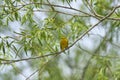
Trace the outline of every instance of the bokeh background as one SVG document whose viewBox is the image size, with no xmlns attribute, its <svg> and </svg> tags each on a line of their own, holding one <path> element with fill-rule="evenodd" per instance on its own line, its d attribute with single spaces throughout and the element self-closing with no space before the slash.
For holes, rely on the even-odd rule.
<svg viewBox="0 0 120 80">
<path fill-rule="evenodd" d="M 0 80 L 120 80 L 120 40 L 120 0 L 0 0 Z M 60 40 L 64 35 L 69 41 L 69 47 L 63 52 L 61 52 L 60 47 Z"/>
</svg>

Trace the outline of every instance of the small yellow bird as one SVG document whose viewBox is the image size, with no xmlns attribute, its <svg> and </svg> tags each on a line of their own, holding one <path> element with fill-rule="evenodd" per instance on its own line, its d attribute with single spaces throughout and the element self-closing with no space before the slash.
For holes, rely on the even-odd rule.
<svg viewBox="0 0 120 80">
<path fill-rule="evenodd" d="M 60 47 L 62 51 L 66 48 L 68 47 L 68 39 L 66 37 L 62 37 L 60 43 Z"/>
</svg>

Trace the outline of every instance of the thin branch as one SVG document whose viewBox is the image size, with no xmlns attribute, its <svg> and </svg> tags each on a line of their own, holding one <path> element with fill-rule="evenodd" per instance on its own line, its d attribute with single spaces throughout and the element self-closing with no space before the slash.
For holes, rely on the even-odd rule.
<svg viewBox="0 0 120 80">
<path fill-rule="evenodd" d="M 20 75 L 21 75 L 25 78 L 27 78 L 27 76 L 22 73 L 18 68 L 19 67 L 14 66 L 14 64 L 11 64 L 11 65 L 14 69 L 16 72 L 20 73 Z"/>
<path fill-rule="evenodd" d="M 89 6 L 91 11 L 96 17 L 103 18 L 104 16 L 97 14 L 95 10 L 93 9 L 92 4 L 89 3 L 88 0 L 85 0 L 88 5 Z M 120 18 L 114 18 L 110 17 L 107 19 L 116 20 L 120 20 Z M 118 5 L 118 7 L 119 7 L 119 6 Z"/>
<path fill-rule="evenodd" d="M 55 57 L 56 57 L 60 54 L 56 54 L 56 55 L 52 57 L 54 58 L 52 58 L 45 63 L 39 68 L 26 78 L 25 80 L 29 80 L 33 75 L 39 71 L 41 72 L 39 73 L 41 73 L 44 67 L 51 61 L 55 59 Z"/>
<path fill-rule="evenodd" d="M 89 6 L 90 5 L 88 5 L 86 0 L 83 0 L 83 3 L 88 10 L 92 13 L 93 13 Z"/>
<path fill-rule="evenodd" d="M 49 4 L 52 10 L 55 11 L 54 7 L 53 7 L 49 1 L 49 0 L 46 1 L 49 3 Z"/>
<path fill-rule="evenodd" d="M 52 4 L 42 3 L 32 3 L 34 2 L 22 5 L 15 6 L 13 7 L 18 7 L 19 6 L 21 7 L 14 11 L 17 11 L 25 7 L 26 6 L 34 4 L 38 4 L 43 5 L 50 6 L 54 7 L 52 6 L 57 7 L 67 9 L 73 10 L 84 14 L 86 15 L 95 17 L 95 16 L 85 12 L 71 7 L 64 6 Z"/>
<path fill-rule="evenodd" d="M 89 7 L 91 12 L 96 16 L 97 15 L 94 9 L 93 10 L 92 4 L 90 4 L 88 0 L 85 0 Z M 97 16 L 97 17 L 98 17 L 99 16 Z"/>
<path fill-rule="evenodd" d="M 93 15 L 92 15 L 83 11 L 70 7 L 58 5 L 52 4 L 43 4 L 41 5 L 52 6 L 62 8 L 73 10 L 78 12 L 91 16 L 95 16 Z M 24 5 L 38 4 L 42 4 L 40 3 L 31 3 L 27 4 Z"/>
<path fill-rule="evenodd" d="M 114 8 L 113 9 L 108 15 L 103 18 L 97 23 L 91 27 L 84 33 L 71 45 L 67 48 L 69 48 L 73 46 L 75 44 L 81 39 L 89 32 L 99 24 L 112 15 L 116 9 L 120 7 L 120 6 L 118 6 Z"/>
<path fill-rule="evenodd" d="M 32 10 L 35 12 L 55 12 L 63 14 L 72 16 L 85 17 L 92 17 L 87 15 L 82 15 L 74 13 L 68 13 L 60 11 L 55 10 L 55 11 L 48 10 L 44 10 L 40 9 L 41 10 Z"/>
<path fill-rule="evenodd" d="M 72 6 L 71 6 L 69 1 L 67 0 L 66 1 L 70 8 L 72 8 Z"/>
<path fill-rule="evenodd" d="M 45 3 L 43 4 L 43 3 L 28 3 L 28 4 L 21 5 L 21 6 L 23 6 L 23 7 L 21 7 L 17 10 L 22 9 L 24 7 L 28 5 L 31 5 L 31 4 L 41 4 L 41 5 L 46 5 L 46 6 L 54 6 L 54 7 L 65 8 L 65 9 L 70 9 L 71 10 L 77 11 L 88 16 L 90 16 L 93 17 L 99 20 L 100 18 L 104 18 L 104 16 L 101 15 L 99 15 L 94 11 L 94 15 L 88 13 L 71 7 L 73 7 L 61 6 L 61 5 L 55 5 L 55 4 L 45 4 Z M 110 20 L 120 20 L 120 18 L 107 17 L 108 20 L 110 19 Z M 120 5 L 115 8 L 119 8 L 120 6 Z M 19 6 L 20 6 L 20 5 Z"/>
<path fill-rule="evenodd" d="M 47 57 L 53 55 L 58 54 L 56 53 L 51 53 L 53 54 L 48 54 L 40 56 L 33 57 L 21 59 L 13 60 L 11 60 L 0 58 L 1 61 L 4 61 L 0 63 L 4 64 L 8 64 L 16 62 L 24 61 L 36 59 Z M 63 52 L 61 51 L 59 52 L 57 53 L 59 54 Z"/>
<path fill-rule="evenodd" d="M 19 8 L 12 12 L 11 13 L 15 12 L 23 8 L 28 5 L 35 4 L 45 5 L 48 6 L 52 6 L 61 8 L 68 9 L 80 12 L 81 13 L 87 15 L 85 16 L 90 16 L 95 18 L 99 20 L 100 18 L 104 18 L 105 17 L 94 12 L 96 14 L 93 15 L 83 11 L 70 7 L 63 6 L 59 5 L 52 4 L 40 3 L 26 3 L 28 4 L 13 6 L 15 7 L 19 7 Z M 106 18 L 109 20 L 120 20 L 120 18 L 108 17 Z M 11 6 L 4 6 L 6 7 L 10 7 Z M 5 14 L 0 14 L 3 15 L 7 15 Z M 1 4 L 1 8 L 2 7 L 5 5 L 2 6 Z M 119 6 L 118 5 L 118 7 L 119 7 Z"/>
</svg>

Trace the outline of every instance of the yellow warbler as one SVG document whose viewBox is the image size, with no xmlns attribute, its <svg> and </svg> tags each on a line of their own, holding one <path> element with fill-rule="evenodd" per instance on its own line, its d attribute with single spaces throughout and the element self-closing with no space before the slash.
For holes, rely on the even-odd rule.
<svg viewBox="0 0 120 80">
<path fill-rule="evenodd" d="M 68 39 L 66 37 L 62 37 L 60 43 L 60 47 L 62 51 L 66 48 L 68 47 Z"/>
</svg>

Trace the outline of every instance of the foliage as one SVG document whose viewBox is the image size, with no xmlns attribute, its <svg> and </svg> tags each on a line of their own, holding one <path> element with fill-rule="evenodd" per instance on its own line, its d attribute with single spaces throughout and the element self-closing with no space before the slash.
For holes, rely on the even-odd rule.
<svg viewBox="0 0 120 80">
<path fill-rule="evenodd" d="M 115 0 L 56 0 L 4 0 L 0 0 L 0 26 L 0 68 L 1 70 L 0 75 L 0 79 L 5 80 L 14 80 L 18 79 L 23 80 L 33 80 L 31 79 L 38 80 L 120 80 L 119 64 L 120 58 L 119 59 L 120 51 L 119 53 L 120 45 L 119 47 L 120 41 L 120 21 L 119 23 L 120 17 L 120 9 L 119 0 L 113 1 Z M 69 41 L 69 47 L 62 51 L 60 49 L 60 40 L 62 36 L 66 37 Z"/>
</svg>

